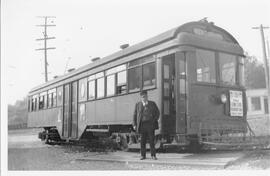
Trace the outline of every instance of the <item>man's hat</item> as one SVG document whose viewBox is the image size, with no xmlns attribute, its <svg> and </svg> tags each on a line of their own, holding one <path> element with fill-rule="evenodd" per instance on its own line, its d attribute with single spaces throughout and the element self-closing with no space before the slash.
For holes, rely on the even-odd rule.
<svg viewBox="0 0 270 176">
<path fill-rule="evenodd" d="M 144 90 L 140 92 L 140 96 L 145 95 L 147 95 L 147 91 L 145 90 Z"/>
</svg>

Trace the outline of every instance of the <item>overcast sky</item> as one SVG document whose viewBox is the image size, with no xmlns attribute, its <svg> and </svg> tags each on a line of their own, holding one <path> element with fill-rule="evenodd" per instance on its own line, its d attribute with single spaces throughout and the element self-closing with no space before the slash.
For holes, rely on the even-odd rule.
<svg viewBox="0 0 270 176">
<path fill-rule="evenodd" d="M 48 42 L 49 47 L 56 47 L 56 50 L 52 50 L 48 51 L 49 75 L 49 79 L 56 75 L 62 75 L 68 62 L 68 68 L 77 68 L 89 63 L 93 57 L 103 57 L 118 51 L 121 44 L 128 43 L 132 45 L 190 21 L 196 21 L 206 17 L 217 25 L 223 28 L 232 34 L 238 41 L 245 51 L 246 51 L 262 60 L 261 40 L 259 30 L 250 29 L 261 24 L 266 26 L 270 26 L 270 0 L 247 0 L 243 1 L 237 0 L 226 0 L 222 1 L 212 0 L 202 0 L 174 1 L 170 0 L 158 1 L 151 0 L 147 1 L 112 0 L 108 1 L 61 0 L 3 0 L 1 10 L 2 15 L 1 26 L 2 38 L 1 42 L 2 78 L 2 94 L 6 99 L 7 103 L 12 104 L 18 99 L 22 99 L 30 89 L 44 82 L 44 55 L 42 51 L 35 51 L 35 49 L 43 47 L 43 43 L 34 40 L 42 37 L 43 28 L 35 26 L 45 22 L 36 16 L 56 16 L 56 19 L 52 19 L 48 22 L 56 24 L 56 27 L 52 27 L 48 29 L 48 37 L 56 36 L 56 40 Z M 270 29 L 265 30 L 265 36 L 270 38 Z"/>
</svg>

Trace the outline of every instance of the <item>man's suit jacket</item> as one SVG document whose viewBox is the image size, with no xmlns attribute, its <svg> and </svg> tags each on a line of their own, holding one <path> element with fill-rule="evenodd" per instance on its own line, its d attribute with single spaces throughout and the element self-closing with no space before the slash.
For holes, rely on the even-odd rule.
<svg viewBox="0 0 270 176">
<path fill-rule="evenodd" d="M 140 102 L 136 103 L 133 118 L 133 126 L 136 126 L 136 132 L 140 133 L 141 132 L 140 127 L 141 129 L 141 124 L 143 109 L 143 104 L 140 100 Z M 152 122 L 152 126 L 153 130 L 158 128 L 159 127 L 155 127 L 155 123 L 158 119 L 160 114 L 159 110 L 155 102 L 151 101 L 148 100 L 148 104 L 147 106 L 152 115 L 151 116 L 152 118 L 150 122 Z"/>
</svg>

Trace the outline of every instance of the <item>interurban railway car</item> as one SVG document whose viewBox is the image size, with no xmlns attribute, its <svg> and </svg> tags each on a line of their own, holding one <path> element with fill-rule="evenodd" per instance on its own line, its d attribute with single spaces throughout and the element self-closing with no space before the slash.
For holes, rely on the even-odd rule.
<svg viewBox="0 0 270 176">
<path fill-rule="evenodd" d="M 29 92 L 28 99 L 28 127 L 42 127 L 45 131 L 39 134 L 40 138 L 49 140 L 76 141 L 103 135 L 116 135 L 121 136 L 121 140 L 128 144 L 139 142 L 139 140 L 132 140 L 132 126 L 134 107 L 139 98 L 139 92 L 147 89 L 149 99 L 155 101 L 159 108 L 161 113 L 159 120 L 159 128 L 155 133 L 157 142 L 162 144 L 191 145 L 210 141 L 216 137 L 225 136 L 227 140 L 232 134 L 247 133 L 246 108 L 246 97 L 244 85 L 244 57 L 243 50 L 234 37 L 225 30 L 208 21 L 189 22 L 135 45 L 127 47 L 111 55 L 107 56 L 36 87 Z"/>
</svg>

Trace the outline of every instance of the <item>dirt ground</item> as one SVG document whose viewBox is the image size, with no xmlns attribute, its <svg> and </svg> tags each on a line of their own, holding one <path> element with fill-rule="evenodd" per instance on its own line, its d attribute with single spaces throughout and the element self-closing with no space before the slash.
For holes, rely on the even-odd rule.
<svg viewBox="0 0 270 176">
<path fill-rule="evenodd" d="M 244 169 L 261 169 L 265 170 L 266 169 L 270 169 L 270 151 L 268 150 L 255 150 L 253 151 L 246 151 L 243 157 L 241 157 L 238 159 L 234 161 L 228 163 L 225 167 L 227 169 L 241 170 Z"/>
<path fill-rule="evenodd" d="M 25 170 L 87 170 L 94 170 L 98 171 L 109 170 L 203 170 L 207 169 L 214 170 L 247 170 L 251 169 L 270 170 L 270 150 L 235 151 L 219 152 L 209 152 L 201 154 L 181 153 L 161 153 L 157 154 L 160 162 L 151 163 L 151 159 L 146 162 L 139 162 L 139 151 L 135 152 L 101 151 L 92 151 L 84 147 L 61 145 L 46 145 L 37 138 L 37 135 L 40 129 L 28 129 L 26 130 L 17 130 L 9 131 L 8 142 L 8 170 L 12 171 Z M 115 156 L 122 156 L 122 161 L 127 159 L 127 162 L 119 162 L 113 160 Z M 210 162 L 215 163 L 221 162 L 220 166 L 210 165 Z M 103 158 L 111 158 L 110 162 L 101 160 Z M 194 162 L 201 162 L 203 165 L 198 164 L 194 166 Z M 179 164 L 179 162 L 188 162 L 191 164 Z M 99 160 L 93 160 L 93 158 L 102 158 Z M 177 164 L 173 164 L 172 160 Z M 207 162 L 209 162 L 209 166 L 207 166 Z M 134 162 L 128 162 L 129 161 L 136 161 Z"/>
</svg>

